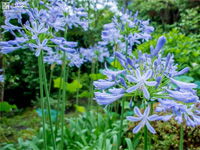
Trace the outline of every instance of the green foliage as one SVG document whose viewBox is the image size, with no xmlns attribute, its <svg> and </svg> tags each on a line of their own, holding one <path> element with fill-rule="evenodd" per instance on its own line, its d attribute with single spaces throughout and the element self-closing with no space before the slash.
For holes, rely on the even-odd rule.
<svg viewBox="0 0 200 150">
<path fill-rule="evenodd" d="M 106 76 L 100 73 L 97 74 L 93 73 L 88 76 L 90 77 L 95 81 L 99 79 L 105 79 L 106 77 Z"/>
<path fill-rule="evenodd" d="M 18 114 L 12 114 L 12 116 L 5 116 L 0 118 L 0 143 L 9 142 L 13 142 L 15 143 L 19 137 L 23 138 L 24 140 L 28 139 L 32 139 L 32 138 L 36 133 L 39 129 L 41 125 L 41 119 L 34 110 L 29 108 L 30 109 L 24 110 L 26 111 L 20 112 L 18 110 Z M 5 112 L 4 115 L 6 115 Z"/>
<path fill-rule="evenodd" d="M 154 34 L 152 40 L 151 40 L 140 45 L 138 45 L 137 50 L 137 51 L 140 50 L 143 52 L 149 52 L 150 50 L 150 45 L 154 46 L 155 48 L 158 38 L 162 35 L 164 35 L 165 36 L 167 40 L 164 46 L 165 51 L 164 52 L 165 57 L 167 53 L 171 53 L 174 54 L 175 63 L 179 63 L 178 67 L 179 70 L 189 66 L 190 68 L 190 70 L 188 76 L 192 76 L 195 80 L 198 80 L 199 79 L 200 71 L 200 66 L 198 65 L 200 62 L 200 37 L 197 35 L 187 36 L 181 33 L 177 30 L 174 29 L 168 33 L 160 34 Z M 179 66 L 179 65 L 181 65 L 181 69 Z"/>
<path fill-rule="evenodd" d="M 16 110 L 17 106 L 15 105 L 11 105 L 7 102 L 0 102 L 0 111 L 3 111 L 8 112 L 13 111 L 11 110 L 15 108 Z"/>
<path fill-rule="evenodd" d="M 66 81 L 66 91 L 72 92 L 76 92 L 77 88 L 80 88 L 78 89 L 82 88 L 82 84 L 78 83 L 78 81 L 77 80 L 73 80 L 71 83 L 67 83 Z M 54 88 L 60 88 L 60 81 L 61 83 L 61 89 L 63 89 L 63 79 L 59 77 L 58 78 L 53 80 L 54 82 Z"/>
<path fill-rule="evenodd" d="M 180 14 L 181 18 L 180 19 L 180 23 L 178 24 L 180 27 L 181 31 L 186 32 L 187 34 L 192 32 L 196 34 L 198 34 L 200 30 L 199 31 L 200 27 L 200 7 L 194 7 L 196 8 L 187 9 Z"/>
<path fill-rule="evenodd" d="M 56 121 L 57 117 L 57 111 L 56 110 L 52 110 L 51 108 L 51 117 L 54 122 Z M 41 108 L 37 108 L 36 111 L 36 112 L 38 115 L 38 116 L 42 117 L 42 109 Z M 46 117 L 48 116 L 47 111 L 47 109 L 44 109 L 44 113 Z"/>
<path fill-rule="evenodd" d="M 120 121 L 116 121 L 116 114 L 107 112 L 103 115 L 99 113 L 98 114 L 91 111 L 92 112 L 85 112 L 77 118 L 67 118 L 68 125 L 65 126 L 65 142 L 64 140 L 65 145 L 64 149 L 86 149 L 84 150 L 97 149 L 97 150 L 104 149 L 116 150 L 119 148 L 117 148 L 119 139 Z M 25 140 L 21 138 L 19 138 L 17 143 L 16 144 L 12 143 L 8 144 L 7 143 L 3 143 L 1 144 L 2 148 L 2 150 L 17 149 L 26 150 L 28 145 L 32 147 L 28 147 L 30 148 L 37 149 L 43 149 L 42 128 L 40 128 L 39 133 L 30 140 Z M 51 137 L 49 136 L 50 134 L 50 130 L 48 125 L 46 125 L 46 131 L 48 139 L 48 149 L 52 149 Z M 123 126 L 123 133 L 125 133 L 128 124 L 127 120 L 125 120 Z M 59 130 L 57 140 L 57 147 L 59 150 L 59 146 L 61 133 Z M 125 144 L 121 146 L 125 148 L 126 148 L 126 144 Z M 131 140 L 126 139 L 126 142 Z"/>
</svg>

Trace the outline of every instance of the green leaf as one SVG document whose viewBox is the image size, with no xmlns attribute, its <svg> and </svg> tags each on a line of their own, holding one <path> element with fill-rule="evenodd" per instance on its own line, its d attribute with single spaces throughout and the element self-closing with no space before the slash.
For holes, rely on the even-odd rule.
<svg viewBox="0 0 200 150">
<path fill-rule="evenodd" d="M 117 60 L 116 60 L 112 62 L 111 65 L 116 68 L 120 70 L 123 68 L 119 61 Z"/>
<path fill-rule="evenodd" d="M 140 131 L 139 134 L 138 132 L 134 138 L 133 143 L 133 149 L 137 149 L 136 148 L 139 143 L 141 134 L 142 134 Z"/>
<path fill-rule="evenodd" d="M 106 76 L 100 73 L 97 74 L 93 73 L 88 76 L 91 77 L 93 80 L 104 79 L 106 78 Z"/>
<path fill-rule="evenodd" d="M 3 111 L 8 112 L 12 111 L 13 108 L 15 108 L 16 110 L 17 106 L 15 105 L 11 105 L 7 102 L 0 102 L 0 111 Z"/>
<path fill-rule="evenodd" d="M 200 81 L 196 80 L 198 81 L 193 82 L 198 85 L 197 89 L 200 89 Z"/>
<path fill-rule="evenodd" d="M 78 80 L 75 79 L 75 81 L 74 79 L 71 83 L 67 83 L 66 81 L 66 91 L 73 92 L 75 92 L 77 89 L 78 87 L 79 89 L 82 88 L 82 84 L 78 83 Z M 60 78 L 54 79 L 54 88 L 60 88 L 60 81 L 61 83 L 61 89 L 63 89 L 63 79 L 59 77 Z"/>
<path fill-rule="evenodd" d="M 194 81 L 194 78 L 188 76 L 182 75 L 184 76 L 178 76 L 174 77 L 175 79 L 181 81 L 189 83 Z"/>
<path fill-rule="evenodd" d="M 82 106 L 74 105 L 76 108 L 78 112 L 80 112 L 84 113 L 85 112 L 85 108 Z"/>
<path fill-rule="evenodd" d="M 67 91 L 71 92 L 75 92 L 77 89 L 78 87 L 79 89 L 82 88 L 82 84 L 78 83 L 78 80 L 73 80 L 73 82 L 69 83 L 67 83 L 66 88 Z"/>
<path fill-rule="evenodd" d="M 128 146 L 128 150 L 133 150 L 134 149 L 131 141 L 130 138 L 125 138 L 126 142 Z"/>
<path fill-rule="evenodd" d="M 89 95 L 88 91 L 86 91 L 82 92 L 79 96 L 80 98 L 85 97 L 89 97 Z"/>
<path fill-rule="evenodd" d="M 60 88 L 60 81 L 61 83 L 61 89 L 63 89 L 63 79 L 59 77 L 58 78 L 53 80 L 54 84 L 54 88 Z"/>
<path fill-rule="evenodd" d="M 57 111 L 52 109 L 51 110 L 51 117 L 54 122 L 57 120 Z M 38 116 L 42 117 L 42 109 L 41 108 L 37 108 L 36 111 L 36 112 L 38 115 Z M 44 111 L 45 116 L 48 116 L 47 110 L 45 108 Z"/>
</svg>

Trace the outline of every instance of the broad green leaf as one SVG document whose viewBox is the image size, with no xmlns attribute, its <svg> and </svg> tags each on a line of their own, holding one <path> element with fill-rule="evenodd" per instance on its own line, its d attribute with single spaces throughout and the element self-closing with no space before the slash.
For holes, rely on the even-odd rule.
<svg viewBox="0 0 200 150">
<path fill-rule="evenodd" d="M 182 75 L 184 76 L 178 76 L 174 77 L 174 79 L 184 82 L 185 82 L 189 83 L 194 81 L 194 78 L 188 76 Z"/>
<path fill-rule="evenodd" d="M 85 108 L 82 106 L 74 105 L 76 108 L 78 112 L 80 112 L 84 113 L 85 112 Z"/>
<path fill-rule="evenodd" d="M 128 146 L 128 150 L 133 150 L 134 148 L 133 149 L 132 140 L 131 142 L 130 138 L 125 138 L 126 142 Z"/>
<path fill-rule="evenodd" d="M 136 149 L 138 144 L 139 144 L 141 134 L 143 133 L 139 132 L 138 132 L 134 138 L 133 143 L 133 149 Z"/>
<path fill-rule="evenodd" d="M 85 97 L 89 97 L 89 95 L 88 91 L 86 91 L 82 92 L 79 96 L 80 98 Z"/>
<path fill-rule="evenodd" d="M 106 78 L 106 76 L 100 73 L 96 74 L 93 73 L 88 76 L 91 77 L 93 80 L 104 79 Z"/>
<path fill-rule="evenodd" d="M 52 109 L 51 110 L 51 117 L 54 122 L 57 120 L 57 111 Z M 38 115 L 38 116 L 42 117 L 42 109 L 41 108 L 37 108 L 36 111 L 36 112 Z M 48 114 L 46 109 L 44 109 L 44 113 L 46 117 Z"/>
<path fill-rule="evenodd" d="M 194 83 L 198 85 L 197 89 L 200 89 L 200 81 L 195 81 Z"/>
<path fill-rule="evenodd" d="M 117 60 L 116 60 L 112 62 L 111 65 L 116 68 L 120 70 L 123 68 L 119 61 Z"/>
<path fill-rule="evenodd" d="M 54 84 L 54 88 L 60 88 L 60 81 L 61 83 L 61 89 L 63 89 L 63 79 L 59 77 L 58 78 L 53 80 Z"/>
<path fill-rule="evenodd" d="M 74 80 L 70 83 L 66 83 L 66 91 L 73 92 L 75 92 L 77 89 L 78 87 L 79 89 L 82 88 L 82 84 L 78 83 L 78 80 Z M 56 78 L 58 79 L 54 79 L 54 86 L 55 88 L 59 88 L 60 86 L 60 81 L 61 83 L 61 89 L 63 89 L 63 79 L 61 78 Z"/>
<path fill-rule="evenodd" d="M 78 87 L 79 89 L 82 88 L 82 84 L 78 83 L 78 80 L 73 80 L 73 82 L 69 83 L 67 83 L 66 88 L 67 91 L 71 92 L 75 92 L 77 89 Z"/>
<path fill-rule="evenodd" d="M 17 106 L 15 105 L 11 105 L 7 102 L 0 102 L 0 111 L 3 111 L 8 112 L 12 111 L 13 108 L 17 108 Z"/>
</svg>

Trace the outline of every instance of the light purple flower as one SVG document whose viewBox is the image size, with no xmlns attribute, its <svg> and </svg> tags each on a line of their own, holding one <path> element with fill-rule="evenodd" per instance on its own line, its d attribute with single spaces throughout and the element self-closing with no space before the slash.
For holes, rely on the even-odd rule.
<svg viewBox="0 0 200 150">
<path fill-rule="evenodd" d="M 94 100 L 96 100 L 99 105 L 108 105 L 119 99 L 125 95 L 123 94 L 111 94 L 103 92 L 104 93 L 98 92 L 93 93 L 95 94 L 95 96 Z"/>
<path fill-rule="evenodd" d="M 171 82 L 178 86 L 179 88 L 187 90 L 192 90 L 193 88 L 197 88 L 198 85 L 194 83 L 188 83 L 176 80 L 172 78 L 170 78 Z"/>
<path fill-rule="evenodd" d="M 36 48 L 36 52 L 35 55 L 37 58 L 40 54 L 41 50 L 51 51 L 52 49 L 51 48 L 46 46 L 46 45 L 48 41 L 47 39 L 44 39 L 41 44 L 40 41 L 37 37 L 36 39 L 37 45 L 32 43 L 29 44 L 30 47 L 35 48 Z"/>
<path fill-rule="evenodd" d="M 141 91 L 142 89 L 145 98 L 148 99 L 150 98 L 150 95 L 145 85 L 145 84 L 149 86 L 154 86 L 158 83 L 155 81 L 146 81 L 151 77 L 152 73 L 152 70 L 149 70 L 141 76 L 140 70 L 138 69 L 137 68 L 135 72 L 136 76 L 136 77 L 132 75 L 127 75 L 126 77 L 129 82 L 137 83 L 137 84 L 127 89 L 127 92 L 130 93 L 131 93 L 138 89 Z"/>
<path fill-rule="evenodd" d="M 47 31 L 49 31 L 47 30 L 49 29 L 44 27 L 44 23 L 40 23 L 39 25 L 35 22 L 30 23 L 32 24 L 32 29 L 30 26 L 26 25 L 25 26 L 27 29 L 31 31 L 32 35 L 32 39 L 36 39 L 38 35 Z"/>
<path fill-rule="evenodd" d="M 146 125 L 149 131 L 154 134 L 156 133 L 155 129 L 152 127 L 148 121 L 153 121 L 157 120 L 158 115 L 155 114 L 151 116 L 149 116 L 150 111 L 150 107 L 148 106 L 145 110 L 143 115 L 138 107 L 134 107 L 134 113 L 139 117 L 127 116 L 126 119 L 129 119 L 127 120 L 135 122 L 142 121 L 133 129 L 133 133 L 138 133 L 144 125 Z"/>
</svg>

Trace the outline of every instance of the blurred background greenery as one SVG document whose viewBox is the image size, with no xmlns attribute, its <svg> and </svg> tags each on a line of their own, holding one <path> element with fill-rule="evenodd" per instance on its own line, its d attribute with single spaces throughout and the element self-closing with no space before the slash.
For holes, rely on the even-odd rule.
<svg viewBox="0 0 200 150">
<path fill-rule="evenodd" d="M 79 43 L 78 47 L 84 47 L 86 48 L 96 43 L 101 40 L 101 33 L 104 24 L 112 22 L 113 15 L 119 14 L 122 6 L 134 13 L 139 10 L 138 18 L 146 20 L 146 19 L 150 19 L 150 23 L 155 29 L 152 35 L 152 40 L 149 41 L 137 46 L 134 51 L 142 50 L 142 52 L 150 52 L 150 45 L 155 45 L 158 38 L 162 35 L 166 36 L 167 41 L 164 47 L 166 55 L 169 52 L 174 54 L 175 62 L 180 64 L 179 69 L 189 66 L 191 70 L 185 75 L 190 77 L 190 82 L 195 82 L 200 85 L 200 13 L 200 0 L 111 0 L 76 0 L 78 6 L 82 5 L 85 9 L 89 16 L 89 28 L 87 32 L 78 27 L 68 31 L 67 36 L 69 41 L 75 41 Z M 33 52 L 27 49 L 28 50 L 18 50 L 9 54 L 0 55 L 0 68 L 4 68 L 5 82 L 0 85 L 0 95 L 1 101 L 6 101 L 10 104 L 15 105 L 18 109 L 11 112 L 11 114 L 3 114 L 7 117 L 11 117 L 22 112 L 29 107 L 36 108 L 39 104 L 39 85 L 37 59 L 35 57 Z M 153 136 L 153 147 L 169 149 L 178 148 L 178 134 L 180 126 L 172 120 L 167 125 L 160 122 L 155 125 L 159 134 Z M 0 131 L 8 136 L 12 136 L 10 140 L 16 141 L 16 137 L 21 137 L 21 133 L 23 131 L 28 135 L 25 139 L 36 132 L 34 131 L 21 130 L 20 134 L 15 134 L 20 130 L 16 130 L 13 120 L 7 120 L 4 118 L 0 127 Z M 81 83 L 83 88 L 81 88 L 79 97 L 81 98 L 83 105 L 88 95 L 90 75 L 91 66 L 90 63 L 85 63 L 81 69 Z M 195 139 L 200 139 L 198 130 L 194 130 L 185 126 L 188 131 L 184 138 L 192 139 L 193 141 L 186 142 L 185 144 L 192 149 L 197 149 L 199 145 L 195 145 Z M 33 116 L 36 124 L 33 128 L 39 130 L 39 123 L 41 120 L 36 118 L 35 115 L 29 112 L 22 115 L 18 115 L 16 121 L 20 122 L 20 119 L 24 119 L 23 117 Z M 71 110 L 75 109 L 73 104 L 75 103 L 74 95 L 73 91 L 67 91 L 69 102 L 67 102 L 66 107 Z M 70 83 L 77 79 L 77 68 L 70 68 L 70 72 L 71 74 L 69 80 Z M 0 34 L 0 41 L 4 41 L 13 39 L 13 36 L 9 33 L 4 34 Z M 55 66 L 54 70 L 53 79 L 56 80 L 60 75 L 60 66 Z M 51 97 L 56 99 L 58 89 L 52 86 L 52 93 Z M 21 127 L 22 129 L 30 127 L 30 123 L 21 122 Z M 1 8 L 0 15 L 0 24 L 4 25 L 4 18 Z M 50 66 L 46 66 L 47 73 L 47 77 L 50 78 Z M 10 127 L 12 132 L 4 133 L 7 125 Z M 27 16 L 23 15 L 23 22 L 26 22 Z M 110 125 L 111 126 L 107 129 L 118 130 Z M 5 138 L 1 138 L 0 141 L 6 142 Z M 132 124 L 127 127 L 132 130 Z M 101 131 L 99 131 L 97 136 L 101 136 Z M 54 102 L 52 99 L 52 109 L 54 106 Z M 103 64 L 99 64 L 99 69 L 100 69 Z M 115 138 L 112 133 L 110 138 Z M 103 78 L 100 74 L 98 78 Z M 92 128 L 97 128 L 94 124 Z M 124 140 L 125 144 L 129 140 Z M 59 36 L 63 36 L 61 32 Z M 178 126 L 178 130 L 174 127 Z M 74 140 L 72 136 L 70 140 Z M 84 145 L 84 141 L 80 144 Z M 85 118 L 83 114 L 82 119 Z"/>
</svg>

